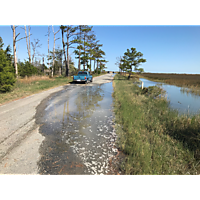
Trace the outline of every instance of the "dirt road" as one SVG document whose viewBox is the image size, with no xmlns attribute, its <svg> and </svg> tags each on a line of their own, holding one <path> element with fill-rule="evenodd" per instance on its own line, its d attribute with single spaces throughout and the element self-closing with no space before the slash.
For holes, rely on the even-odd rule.
<svg viewBox="0 0 200 200">
<path fill-rule="evenodd" d="M 107 74 L 102 76 L 94 78 L 93 83 L 86 84 L 74 84 L 62 86 L 52 89 L 0 106 L 0 174 L 110 174 L 114 173 L 109 165 L 110 160 L 117 154 L 117 150 L 114 146 L 116 135 L 113 126 L 112 120 L 113 116 L 111 108 L 112 106 L 112 83 L 113 75 Z"/>
</svg>

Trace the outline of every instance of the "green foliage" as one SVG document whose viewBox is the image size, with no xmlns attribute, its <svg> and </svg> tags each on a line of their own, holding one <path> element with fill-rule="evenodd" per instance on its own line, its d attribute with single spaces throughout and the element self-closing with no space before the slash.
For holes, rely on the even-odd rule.
<svg viewBox="0 0 200 200">
<path fill-rule="evenodd" d="M 131 73 L 132 72 L 132 68 L 134 65 L 134 70 L 139 72 L 140 73 L 144 72 L 144 69 L 142 68 L 138 68 L 141 63 L 145 63 L 146 61 L 146 59 L 143 59 L 143 54 L 141 52 L 137 52 L 135 47 L 130 49 L 131 50 L 127 49 L 127 52 L 125 52 L 123 57 L 118 58 L 116 58 L 120 60 L 116 63 L 122 71 Z"/>
<path fill-rule="evenodd" d="M 143 68 L 139 68 L 136 70 L 140 73 L 143 73 L 144 71 L 144 69 Z"/>
<path fill-rule="evenodd" d="M 18 67 L 19 75 L 22 77 L 28 76 L 27 77 L 34 75 L 40 75 L 41 73 L 39 69 L 35 67 L 30 63 L 27 61 L 23 62 L 19 62 L 18 65 Z"/>
<path fill-rule="evenodd" d="M 6 49 L 7 50 L 3 50 L 3 41 L 1 37 L 0 38 L 0 92 L 7 92 L 11 90 L 14 85 L 15 81 L 14 69 L 11 62 L 11 55 L 8 53 L 10 53 L 10 49 L 9 45 Z"/>
<path fill-rule="evenodd" d="M 7 92 L 11 91 L 12 87 L 13 87 L 16 80 L 13 73 L 5 70 L 2 72 L 0 72 L 0 92 Z"/>
</svg>

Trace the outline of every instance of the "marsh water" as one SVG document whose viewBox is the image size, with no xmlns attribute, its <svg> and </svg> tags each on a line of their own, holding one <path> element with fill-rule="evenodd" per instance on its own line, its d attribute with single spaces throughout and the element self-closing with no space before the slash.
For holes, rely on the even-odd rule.
<svg viewBox="0 0 200 200">
<path fill-rule="evenodd" d="M 162 88 L 166 91 L 167 99 L 168 99 L 170 108 L 177 110 L 179 114 L 190 114 L 188 115 L 199 114 L 200 112 L 200 96 L 194 94 L 188 93 L 183 91 L 181 87 L 178 87 L 173 85 L 163 84 L 165 83 L 151 81 L 143 78 L 140 78 L 140 80 L 144 83 L 144 87 L 155 86 L 157 85 L 158 86 Z"/>
</svg>

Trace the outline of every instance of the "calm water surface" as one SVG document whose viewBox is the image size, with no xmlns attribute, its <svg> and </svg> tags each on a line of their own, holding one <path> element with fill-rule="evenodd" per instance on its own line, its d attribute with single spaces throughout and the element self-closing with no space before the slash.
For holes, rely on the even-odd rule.
<svg viewBox="0 0 200 200">
<path fill-rule="evenodd" d="M 146 79 L 140 78 L 141 82 L 142 80 L 144 84 L 144 87 L 154 86 L 157 85 L 162 88 L 165 90 L 167 94 L 167 98 L 170 102 L 169 106 L 173 109 L 174 109 L 178 110 L 179 114 L 195 114 L 200 113 L 200 96 L 195 95 L 193 94 L 185 93 L 181 91 L 181 87 L 165 84 L 158 82 L 150 81 Z M 160 86 L 157 84 L 163 84 Z"/>
</svg>

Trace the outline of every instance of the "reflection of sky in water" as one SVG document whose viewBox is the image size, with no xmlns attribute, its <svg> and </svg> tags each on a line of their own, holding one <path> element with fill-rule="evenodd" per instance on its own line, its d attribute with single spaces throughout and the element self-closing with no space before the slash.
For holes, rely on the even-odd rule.
<svg viewBox="0 0 200 200">
<path fill-rule="evenodd" d="M 178 109 L 179 113 L 188 113 L 188 108 L 189 110 L 189 114 L 194 113 L 194 114 L 198 112 L 200 113 L 200 96 L 195 95 L 193 94 L 185 93 L 181 92 L 181 87 L 173 86 L 174 85 L 161 84 L 163 85 L 158 87 L 162 87 L 165 90 L 167 94 L 167 98 L 170 102 L 170 107 L 174 109 Z M 144 87 L 154 86 L 161 83 L 157 82 L 149 81 L 149 80 L 141 78 L 140 80 L 143 81 L 144 85 Z"/>
</svg>

